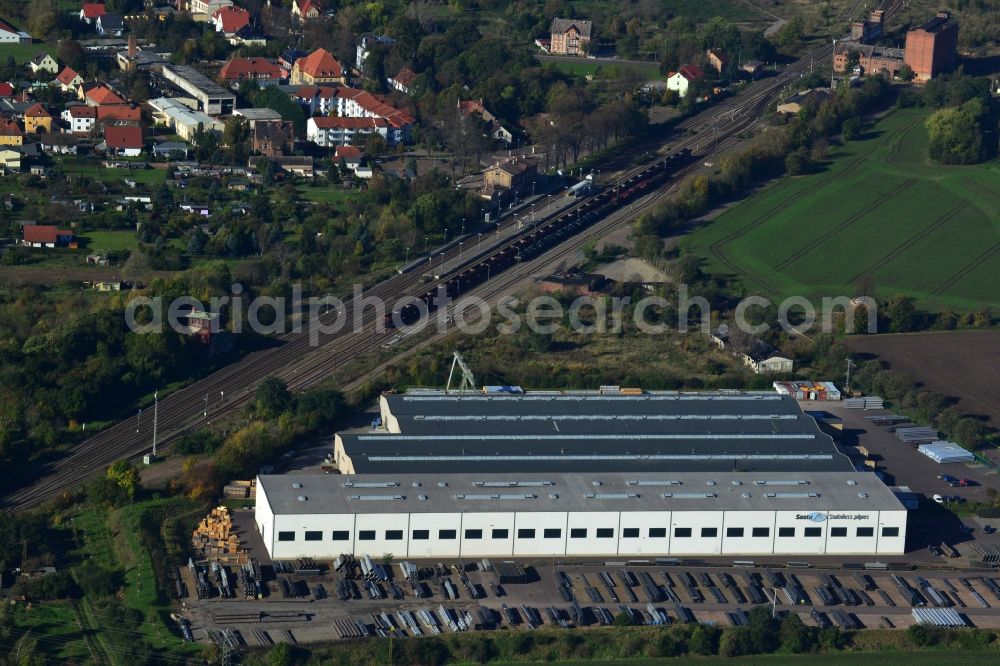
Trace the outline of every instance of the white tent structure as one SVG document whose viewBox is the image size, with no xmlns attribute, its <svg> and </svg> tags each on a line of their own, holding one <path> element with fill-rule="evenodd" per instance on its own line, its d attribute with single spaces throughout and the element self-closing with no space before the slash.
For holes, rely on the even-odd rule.
<svg viewBox="0 0 1000 666">
<path fill-rule="evenodd" d="M 968 462 L 972 462 L 975 458 L 973 454 L 955 443 L 944 441 L 936 441 L 931 443 L 918 446 L 919 452 L 929 457 L 936 462 L 940 464 Z"/>
</svg>

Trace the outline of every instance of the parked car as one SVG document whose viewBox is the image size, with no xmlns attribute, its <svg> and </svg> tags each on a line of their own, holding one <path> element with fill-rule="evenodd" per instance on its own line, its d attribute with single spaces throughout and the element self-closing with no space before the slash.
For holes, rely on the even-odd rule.
<svg viewBox="0 0 1000 666">
<path fill-rule="evenodd" d="M 983 527 L 983 533 L 988 535 L 996 532 L 995 528 L 989 525 L 987 525 Z"/>
<path fill-rule="evenodd" d="M 969 487 L 973 486 L 978 485 L 975 481 L 965 478 L 959 480 L 958 486 L 963 487 Z"/>
<path fill-rule="evenodd" d="M 939 494 L 934 494 L 932 497 L 933 501 L 939 504 L 944 504 L 945 501 L 943 497 Z"/>
<path fill-rule="evenodd" d="M 957 487 L 959 484 L 959 479 L 953 476 L 946 474 L 938 474 L 937 478 L 946 482 L 949 486 L 953 487 Z"/>
</svg>

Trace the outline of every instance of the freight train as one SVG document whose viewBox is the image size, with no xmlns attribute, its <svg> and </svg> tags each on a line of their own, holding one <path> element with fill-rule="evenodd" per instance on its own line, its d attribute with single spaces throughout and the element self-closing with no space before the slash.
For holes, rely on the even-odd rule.
<svg viewBox="0 0 1000 666">
<path fill-rule="evenodd" d="M 654 189 L 664 180 L 691 160 L 691 149 L 684 148 L 652 163 L 616 184 L 582 201 L 571 209 L 541 223 L 535 228 L 500 248 L 492 255 L 475 260 L 443 284 L 447 297 L 454 298 L 521 261 L 532 259 L 559 242 Z M 422 295 L 394 309 L 393 314 L 385 314 L 383 322 L 385 328 L 405 327 L 415 324 L 421 316 L 436 310 L 439 284 Z"/>
</svg>

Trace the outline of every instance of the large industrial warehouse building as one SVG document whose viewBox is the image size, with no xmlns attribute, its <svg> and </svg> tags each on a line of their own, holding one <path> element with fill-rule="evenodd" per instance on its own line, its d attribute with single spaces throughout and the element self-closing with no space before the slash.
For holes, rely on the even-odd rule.
<svg viewBox="0 0 1000 666">
<path fill-rule="evenodd" d="M 257 481 L 256 524 L 273 559 L 302 557 L 331 558 L 343 552 L 415 558 L 470 557 L 638 557 L 688 555 L 739 555 L 902 554 L 905 546 L 906 511 L 891 491 L 870 472 L 859 472 L 791 397 L 767 393 L 642 393 L 554 392 L 455 394 L 424 392 L 382 396 L 380 427 L 368 433 L 337 435 L 333 457 L 343 474 L 261 475 Z"/>
</svg>

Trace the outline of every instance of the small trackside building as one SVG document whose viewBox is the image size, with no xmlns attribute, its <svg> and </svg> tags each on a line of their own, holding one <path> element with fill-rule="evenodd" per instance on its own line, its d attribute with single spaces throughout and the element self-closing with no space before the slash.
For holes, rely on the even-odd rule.
<svg viewBox="0 0 1000 666">
<path fill-rule="evenodd" d="M 848 472 L 811 474 L 755 474 L 737 473 L 476 474 L 384 475 L 343 476 L 319 474 L 259 475 L 254 520 L 272 559 L 307 557 L 330 559 L 342 553 L 382 555 L 388 553 L 398 558 L 533 557 L 565 557 L 901 555 L 904 551 L 907 512 L 893 493 L 871 473 Z"/>
</svg>

